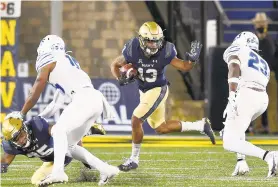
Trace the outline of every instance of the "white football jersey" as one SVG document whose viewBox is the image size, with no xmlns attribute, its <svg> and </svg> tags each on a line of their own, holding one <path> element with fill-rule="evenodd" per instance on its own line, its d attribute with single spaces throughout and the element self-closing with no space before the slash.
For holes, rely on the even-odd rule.
<svg viewBox="0 0 278 187">
<path fill-rule="evenodd" d="M 84 87 L 89 86 L 89 87 L 93 87 L 90 77 L 80 68 L 79 64 L 74 58 L 67 54 L 46 53 L 37 57 L 36 65 L 36 69 L 38 73 L 41 69 L 41 68 L 51 63 L 56 62 L 56 65 L 52 72 L 50 73 L 48 82 L 54 86 L 58 89 L 59 89 L 65 94 L 69 96 L 71 96 L 72 92 Z"/>
<path fill-rule="evenodd" d="M 231 45 L 231 46 L 226 49 L 223 56 L 224 61 L 229 65 L 228 59 L 229 61 L 230 56 L 236 56 L 239 58 L 240 62 L 241 75 L 240 80 L 240 86 L 246 86 L 255 87 L 263 89 L 266 87 L 269 81 L 270 77 L 270 70 L 268 65 L 266 61 L 257 53 L 246 46 Z"/>
</svg>

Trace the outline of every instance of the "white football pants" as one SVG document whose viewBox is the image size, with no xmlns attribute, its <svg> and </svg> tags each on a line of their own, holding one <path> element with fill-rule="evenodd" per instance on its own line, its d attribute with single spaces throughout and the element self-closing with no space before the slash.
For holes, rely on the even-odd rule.
<svg viewBox="0 0 278 187">
<path fill-rule="evenodd" d="M 236 98 L 237 109 L 238 113 L 234 118 L 227 118 L 224 129 L 223 141 L 223 145 L 224 149 L 246 155 L 262 158 L 265 152 L 265 151 L 244 140 L 244 134 L 250 124 L 250 122 L 254 120 L 264 112 L 267 108 L 269 100 L 266 92 L 259 92 L 245 87 L 240 89 Z M 232 114 L 227 114 L 230 115 Z"/>
<path fill-rule="evenodd" d="M 72 102 L 65 108 L 58 121 L 53 127 L 51 131 L 54 141 L 54 164 L 52 173 L 56 174 L 60 172 L 64 172 L 64 161 L 65 155 L 69 149 L 69 153 L 71 155 L 82 161 L 94 160 L 95 157 L 86 150 L 84 149 L 78 149 L 80 152 L 78 157 L 76 151 L 73 155 L 70 152 L 75 150 L 76 145 L 89 130 L 91 126 L 101 114 L 103 110 L 103 100 L 102 93 L 92 88 L 84 88 L 79 90 L 73 95 Z M 90 161 L 90 165 L 95 166 Z M 96 161 L 99 162 L 99 160 Z"/>
</svg>

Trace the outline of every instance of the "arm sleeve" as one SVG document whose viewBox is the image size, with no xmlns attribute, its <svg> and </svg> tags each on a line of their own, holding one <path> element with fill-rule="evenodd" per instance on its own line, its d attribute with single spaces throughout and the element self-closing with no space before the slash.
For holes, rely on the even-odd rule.
<svg viewBox="0 0 278 187">
<path fill-rule="evenodd" d="M 165 59 L 165 64 L 164 64 L 165 66 L 171 63 L 172 60 L 177 56 L 177 52 L 174 44 L 169 42 L 166 42 L 165 51 L 165 57 L 166 61 Z"/>
<path fill-rule="evenodd" d="M 39 72 L 41 68 L 42 68 L 47 65 L 51 63 L 56 62 L 56 60 L 53 54 L 51 53 L 48 53 L 40 55 L 37 57 L 36 64 L 36 71 Z"/>
<path fill-rule="evenodd" d="M 2 146 L 5 153 L 12 155 L 17 155 L 23 153 L 19 150 L 18 150 L 14 147 L 7 141 L 3 140 L 2 142 Z"/>
<path fill-rule="evenodd" d="M 224 61 L 229 65 L 229 58 L 232 56 L 237 56 L 240 60 L 240 52 L 242 51 L 242 47 L 238 46 L 231 46 L 227 48 L 224 53 L 223 56 Z"/>
<path fill-rule="evenodd" d="M 133 59 L 132 61 L 132 57 L 133 53 L 132 54 L 133 43 L 134 39 L 129 40 L 126 44 L 125 44 L 123 49 L 122 52 L 123 55 L 125 59 L 128 63 L 132 63 Z"/>
<path fill-rule="evenodd" d="M 45 118 L 49 118 L 53 116 L 58 110 L 62 108 L 65 100 L 65 97 L 63 93 L 58 89 L 57 89 L 54 95 L 53 101 L 38 115 Z"/>
</svg>

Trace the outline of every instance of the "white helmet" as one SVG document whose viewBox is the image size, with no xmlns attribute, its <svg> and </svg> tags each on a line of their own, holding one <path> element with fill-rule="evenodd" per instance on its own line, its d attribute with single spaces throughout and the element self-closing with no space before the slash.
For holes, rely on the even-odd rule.
<svg viewBox="0 0 278 187">
<path fill-rule="evenodd" d="M 259 51 L 259 40 L 257 36 L 253 33 L 248 31 L 243 31 L 245 32 L 242 32 L 236 36 L 232 44 L 233 45 L 243 45 L 249 47 L 249 48 L 254 50 Z"/>
<path fill-rule="evenodd" d="M 42 39 L 38 48 L 37 47 L 37 51 L 38 55 L 40 55 L 51 52 L 65 53 L 65 44 L 63 40 L 63 39 L 56 35 L 48 35 Z"/>
</svg>

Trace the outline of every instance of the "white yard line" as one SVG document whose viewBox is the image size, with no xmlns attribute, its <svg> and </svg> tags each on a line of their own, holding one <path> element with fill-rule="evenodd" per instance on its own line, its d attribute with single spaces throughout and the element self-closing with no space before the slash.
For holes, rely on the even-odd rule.
<svg viewBox="0 0 278 187">
<path fill-rule="evenodd" d="M 16 181 L 23 180 L 28 180 L 28 181 L 32 179 L 29 177 L 1 177 L 1 181 L 5 181 L 3 180 L 10 181 L 15 181 L 16 178 Z"/>
</svg>

